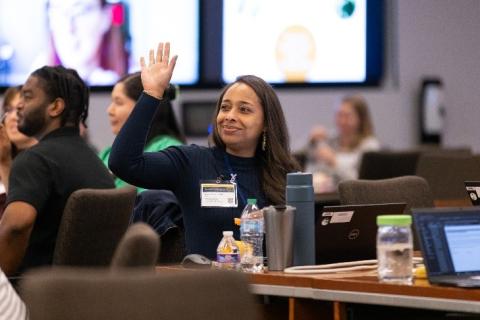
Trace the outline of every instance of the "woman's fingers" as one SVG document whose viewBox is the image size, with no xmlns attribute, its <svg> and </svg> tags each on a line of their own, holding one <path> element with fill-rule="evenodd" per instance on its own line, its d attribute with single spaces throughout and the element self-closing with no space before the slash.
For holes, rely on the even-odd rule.
<svg viewBox="0 0 480 320">
<path fill-rule="evenodd" d="M 164 46 L 163 42 L 160 42 L 157 47 L 156 62 L 158 63 L 164 61 L 163 58 Z"/>
<path fill-rule="evenodd" d="M 163 53 L 162 60 L 163 61 L 167 63 L 169 62 L 170 50 L 170 44 L 171 43 L 167 42 L 164 47 Z"/>
</svg>

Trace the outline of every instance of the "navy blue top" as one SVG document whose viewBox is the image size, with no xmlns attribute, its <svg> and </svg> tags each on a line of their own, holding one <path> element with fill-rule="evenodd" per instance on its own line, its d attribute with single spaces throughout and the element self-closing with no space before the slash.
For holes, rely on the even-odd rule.
<svg viewBox="0 0 480 320">
<path fill-rule="evenodd" d="M 233 156 L 216 147 L 207 148 L 194 145 L 170 147 L 158 152 L 144 152 L 144 147 L 148 133 L 150 124 L 157 107 L 162 107 L 158 100 L 144 93 L 138 101 L 133 111 L 114 141 L 109 161 L 109 166 L 113 173 L 130 184 L 149 189 L 168 189 L 173 191 L 179 200 L 183 212 L 186 235 L 186 247 L 188 253 L 197 253 L 202 254 L 212 259 L 216 257 L 216 249 L 222 237 L 222 231 L 232 230 L 236 239 L 239 239 L 239 227 L 234 225 L 234 217 L 240 217 L 247 198 L 257 198 L 257 205 L 261 208 L 267 205 L 260 183 L 260 166 L 255 158 L 245 158 Z M 239 191 L 239 204 L 237 208 L 201 208 L 200 203 L 200 182 L 206 180 L 215 180 L 222 175 L 229 181 L 231 172 L 237 174 L 236 180 Z M 227 155 L 229 165 L 226 164 L 225 155 Z"/>
</svg>

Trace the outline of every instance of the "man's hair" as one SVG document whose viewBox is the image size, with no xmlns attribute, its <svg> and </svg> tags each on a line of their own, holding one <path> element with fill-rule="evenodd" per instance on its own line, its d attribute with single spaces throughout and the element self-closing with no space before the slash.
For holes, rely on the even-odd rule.
<svg viewBox="0 0 480 320">
<path fill-rule="evenodd" d="M 78 127 L 81 121 L 86 128 L 86 120 L 88 116 L 89 98 L 89 88 L 74 69 L 69 69 L 62 66 L 57 66 L 53 67 L 45 66 L 34 71 L 31 75 L 38 78 L 43 90 L 51 102 L 60 97 L 65 102 L 65 108 L 61 116 L 61 125 L 64 126 L 67 124 L 72 125 L 72 124 Z"/>
</svg>

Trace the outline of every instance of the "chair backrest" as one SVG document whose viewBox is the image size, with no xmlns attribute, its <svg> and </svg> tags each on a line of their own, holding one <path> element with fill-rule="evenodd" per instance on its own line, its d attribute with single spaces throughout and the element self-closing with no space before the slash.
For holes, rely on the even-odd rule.
<svg viewBox="0 0 480 320">
<path fill-rule="evenodd" d="M 183 224 L 183 214 L 177 198 L 170 190 L 146 190 L 137 196 L 133 210 L 131 222 L 144 222 L 150 226 L 160 235 L 162 244 L 158 259 L 158 263 L 177 263 L 181 261 L 186 254 L 185 243 L 185 234 Z"/>
<path fill-rule="evenodd" d="M 383 151 L 375 151 L 365 152 L 362 156 L 359 169 L 359 179 L 366 179 L 371 180 L 384 179 L 409 175 L 414 175 L 416 168 L 418 159 L 420 155 L 420 151 L 415 150 L 395 151 L 390 151 L 387 150 Z"/>
<path fill-rule="evenodd" d="M 340 182 L 338 189 L 341 204 L 347 205 L 356 204 L 369 204 L 395 202 L 403 202 L 407 203 L 406 212 L 410 213 L 412 208 L 433 207 L 434 203 L 429 186 L 426 180 L 420 177 L 414 176 L 404 176 L 395 178 L 376 180 L 352 180 Z"/>
<path fill-rule="evenodd" d="M 462 199 L 469 200 L 465 190 L 464 181 L 469 180 L 480 180 L 480 167 L 478 159 L 473 156 L 467 156 L 443 154 L 424 154 L 419 159 L 416 170 L 416 175 L 423 177 L 428 181 L 434 198 L 436 200 Z"/>
<path fill-rule="evenodd" d="M 89 266 L 106 266 L 110 264 L 116 247 L 128 226 L 136 195 L 136 189 L 132 187 L 117 189 L 83 189 L 73 192 L 67 201 L 60 225 L 54 252 L 53 265 Z"/>
<path fill-rule="evenodd" d="M 110 266 L 115 269 L 130 267 L 149 267 L 154 268 L 156 264 L 160 248 L 160 241 L 159 236 L 152 227 L 144 223 L 135 223 L 129 227 L 117 246 Z"/>
<path fill-rule="evenodd" d="M 31 320 L 45 320 L 110 319 L 123 320 L 176 319 L 180 320 L 187 319 L 211 319 L 248 320 L 257 319 L 257 312 L 253 297 L 249 290 L 246 275 L 236 272 L 209 270 L 196 270 L 154 273 L 142 271 L 133 271 L 113 273 L 106 271 L 57 268 L 53 270 L 37 270 L 26 274 L 20 285 L 20 293 L 29 309 Z"/>
</svg>

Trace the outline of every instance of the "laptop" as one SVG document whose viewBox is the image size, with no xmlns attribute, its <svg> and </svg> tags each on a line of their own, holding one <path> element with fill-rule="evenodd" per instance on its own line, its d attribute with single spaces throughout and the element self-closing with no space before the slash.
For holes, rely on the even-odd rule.
<svg viewBox="0 0 480 320">
<path fill-rule="evenodd" d="M 472 205 L 476 206 L 480 206 L 480 181 L 466 181 L 464 182 L 467 193 L 472 203 Z"/>
<path fill-rule="evenodd" d="M 418 209 L 413 209 L 413 220 L 419 240 L 429 282 L 433 284 L 446 285 L 464 287 L 480 287 L 480 207 L 470 207 L 466 208 L 452 208 Z"/>
<path fill-rule="evenodd" d="M 326 264 L 331 263 L 372 259 L 376 259 L 376 237 L 377 231 L 376 218 L 378 215 L 391 214 L 403 214 L 407 203 L 387 203 L 382 204 L 343 205 L 339 206 L 325 206 L 321 212 L 316 216 L 315 239 L 316 264 Z"/>
</svg>

